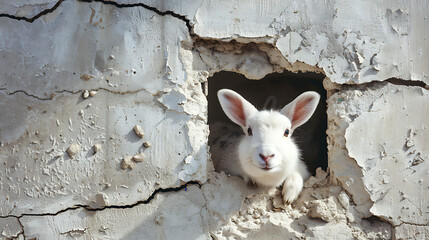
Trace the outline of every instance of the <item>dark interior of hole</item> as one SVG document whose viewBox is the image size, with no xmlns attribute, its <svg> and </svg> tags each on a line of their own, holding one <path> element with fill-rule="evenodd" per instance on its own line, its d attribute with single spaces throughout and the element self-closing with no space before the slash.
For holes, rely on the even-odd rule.
<svg viewBox="0 0 429 240">
<path fill-rule="evenodd" d="M 325 76 L 323 74 L 309 73 L 297 73 L 287 72 L 270 74 L 260 80 L 249 80 L 245 76 L 236 73 L 223 71 L 215 74 L 208 79 L 209 91 L 208 97 L 209 123 L 210 127 L 216 122 L 232 123 L 223 112 L 217 98 L 217 91 L 224 88 L 228 88 L 237 92 L 259 109 L 262 109 L 267 99 L 272 96 L 277 100 L 274 109 L 280 109 L 305 91 L 316 91 L 322 96 L 316 111 L 308 122 L 296 129 L 292 135 L 302 152 L 302 158 L 311 173 L 314 174 L 316 169 L 321 166 L 325 171 L 327 167 L 327 152 L 326 131 L 327 127 L 326 102 L 326 91 L 323 87 L 322 82 Z"/>
</svg>

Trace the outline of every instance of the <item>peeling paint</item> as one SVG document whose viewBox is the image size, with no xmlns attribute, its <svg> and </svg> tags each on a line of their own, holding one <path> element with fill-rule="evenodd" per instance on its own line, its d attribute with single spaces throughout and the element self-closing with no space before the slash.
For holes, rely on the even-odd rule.
<svg viewBox="0 0 429 240">
<path fill-rule="evenodd" d="M 370 110 L 359 115 L 348 127 L 345 134 L 346 144 L 349 154 L 364 171 L 364 184 L 374 203 L 370 211 L 375 215 L 381 216 L 397 225 L 406 222 L 416 224 L 420 223 L 429 224 L 429 216 L 423 212 L 428 208 L 424 203 L 429 196 L 427 191 L 429 187 L 428 183 L 422 180 L 427 176 L 429 168 L 429 153 L 425 144 L 429 141 L 429 121 L 425 116 L 429 115 L 429 95 L 427 91 L 420 88 L 388 85 L 383 89 L 381 97 L 373 102 Z M 367 131 L 369 125 L 373 130 Z"/>
<path fill-rule="evenodd" d="M 199 164 L 192 156 L 187 156 L 184 161 L 184 163 L 183 170 L 179 172 L 179 179 L 185 182 L 189 181 L 193 178 L 190 177 L 198 170 Z"/>
</svg>

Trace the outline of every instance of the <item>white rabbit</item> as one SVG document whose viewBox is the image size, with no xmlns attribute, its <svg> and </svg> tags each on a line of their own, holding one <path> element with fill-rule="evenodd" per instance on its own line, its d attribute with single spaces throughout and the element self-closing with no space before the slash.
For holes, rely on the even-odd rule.
<svg viewBox="0 0 429 240">
<path fill-rule="evenodd" d="M 267 110 L 258 111 L 255 107 L 234 91 L 227 89 L 218 90 L 218 96 L 222 109 L 232 121 L 242 127 L 245 134 L 236 141 L 228 144 L 232 146 L 235 150 L 226 154 L 229 159 L 223 158 L 218 160 L 218 170 L 222 170 L 232 175 L 237 175 L 243 177 L 246 182 L 268 187 L 277 187 L 283 184 L 282 195 L 285 203 L 291 203 L 298 197 L 302 189 L 304 180 L 310 175 L 304 164 L 300 159 L 300 152 L 297 146 L 291 137 L 294 130 L 308 120 L 314 112 L 321 96 L 315 92 L 306 92 L 297 97 L 296 99 L 284 107 L 281 111 Z"/>
</svg>

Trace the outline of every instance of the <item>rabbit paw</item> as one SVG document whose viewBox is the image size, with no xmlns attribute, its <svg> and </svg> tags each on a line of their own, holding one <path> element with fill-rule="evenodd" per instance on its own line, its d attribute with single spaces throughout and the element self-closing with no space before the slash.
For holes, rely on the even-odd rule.
<svg viewBox="0 0 429 240">
<path fill-rule="evenodd" d="M 283 200 L 285 204 L 289 204 L 293 202 L 293 201 L 297 199 L 303 187 L 303 178 L 297 171 L 286 178 L 284 182 L 282 191 L 283 199 Z"/>
</svg>

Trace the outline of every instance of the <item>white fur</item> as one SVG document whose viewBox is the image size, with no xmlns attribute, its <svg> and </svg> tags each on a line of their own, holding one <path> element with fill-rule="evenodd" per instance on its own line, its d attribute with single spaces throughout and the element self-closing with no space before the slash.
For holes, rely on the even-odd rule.
<svg viewBox="0 0 429 240">
<path fill-rule="evenodd" d="M 309 175 L 305 165 L 300 159 L 300 152 L 297 146 L 291 137 L 294 129 L 303 124 L 309 119 L 314 112 L 321 97 L 315 92 L 306 92 L 297 97 L 294 101 L 284 107 L 280 112 L 271 110 L 258 111 L 255 107 L 234 91 L 226 89 L 223 89 L 218 92 L 218 97 L 222 107 L 227 116 L 235 123 L 241 126 L 245 134 L 236 141 L 232 140 L 232 148 L 236 148 L 231 157 L 239 159 L 224 159 L 219 163 L 221 169 L 229 173 L 243 177 L 246 181 L 255 183 L 258 185 L 269 187 L 277 187 L 283 184 L 283 198 L 286 203 L 291 203 L 297 198 L 303 187 L 303 182 Z M 248 135 L 248 130 L 249 126 L 252 130 L 252 136 Z M 284 134 L 286 129 L 290 129 L 287 138 Z M 262 159 L 264 156 L 272 156 L 267 160 Z"/>
</svg>

